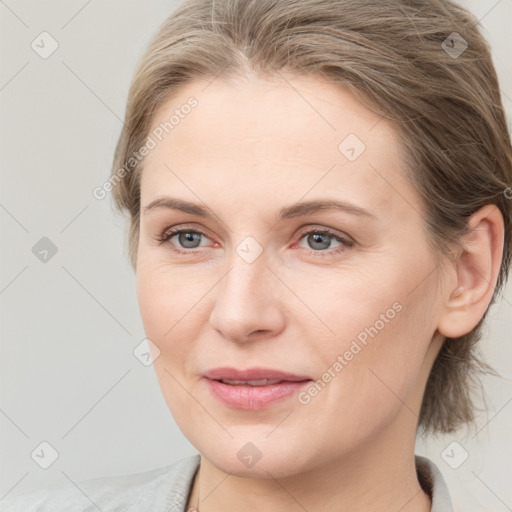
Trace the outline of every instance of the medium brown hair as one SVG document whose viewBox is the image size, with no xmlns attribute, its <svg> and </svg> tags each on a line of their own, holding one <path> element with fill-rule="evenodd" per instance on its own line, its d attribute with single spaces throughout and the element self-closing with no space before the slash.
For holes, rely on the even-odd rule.
<svg viewBox="0 0 512 512">
<path fill-rule="evenodd" d="M 251 72 L 267 75 L 284 70 L 300 74 L 316 74 L 350 90 L 357 98 L 396 126 L 405 149 L 408 178 L 422 198 L 430 242 L 437 255 L 448 255 L 466 232 L 468 218 L 483 205 L 494 204 L 502 213 L 505 226 L 503 258 L 491 304 L 495 302 L 508 276 L 512 251 L 512 203 L 510 197 L 512 150 L 497 78 L 487 43 L 479 31 L 475 17 L 450 0 L 186 0 L 160 27 L 139 63 L 129 92 L 124 126 L 117 145 L 111 174 L 115 206 L 130 217 L 128 248 L 131 265 L 136 268 L 140 213 L 140 180 L 144 160 L 132 158 L 145 143 L 156 110 L 184 85 L 198 79 L 237 78 Z M 479 372 L 492 370 L 479 358 L 477 345 L 486 313 L 474 330 L 459 338 L 446 338 L 432 368 L 426 387 L 418 424 L 426 432 L 450 432 L 474 419 L 474 390 Z"/>
</svg>

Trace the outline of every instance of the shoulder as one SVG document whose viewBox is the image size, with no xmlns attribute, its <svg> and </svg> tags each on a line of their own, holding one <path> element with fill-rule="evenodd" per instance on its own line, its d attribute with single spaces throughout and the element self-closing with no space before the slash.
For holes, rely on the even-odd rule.
<svg viewBox="0 0 512 512">
<path fill-rule="evenodd" d="M 431 497 L 432 503 L 431 512 L 453 512 L 453 507 L 450 495 L 445 481 L 439 469 L 433 461 L 423 456 L 415 455 L 416 468 L 419 482 L 424 491 L 428 493 Z"/>
<path fill-rule="evenodd" d="M 20 494 L 0 501 L 0 512 L 62 512 L 72 510 L 76 512 L 85 512 L 101 510 L 103 512 L 119 512 L 127 510 L 151 510 L 155 512 L 180 512 L 184 509 L 193 479 L 200 462 L 200 454 L 181 459 L 168 466 L 140 473 L 96 478 L 63 485 L 54 485 L 44 489 L 38 489 Z"/>
</svg>

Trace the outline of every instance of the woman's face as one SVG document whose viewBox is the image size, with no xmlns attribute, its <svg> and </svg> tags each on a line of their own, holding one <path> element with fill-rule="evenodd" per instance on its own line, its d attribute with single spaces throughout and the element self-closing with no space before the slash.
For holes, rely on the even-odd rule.
<svg viewBox="0 0 512 512">
<path fill-rule="evenodd" d="M 286 81 L 255 78 L 230 84 L 219 79 L 192 83 L 161 107 L 154 118 L 150 134 L 156 145 L 146 157 L 141 182 L 141 214 L 137 269 L 137 294 L 146 335 L 161 351 L 154 364 L 165 400 L 181 431 L 203 455 L 226 473 L 281 476 L 301 472 L 380 445 L 378 440 L 414 440 L 419 407 L 426 377 L 440 344 L 432 343 L 440 313 L 441 275 L 428 244 L 420 198 L 404 178 L 398 136 L 386 121 L 360 104 L 348 92 L 317 77 L 288 76 Z M 251 377 L 261 382 L 223 384 L 214 379 L 229 376 L 222 371 L 206 379 L 207 372 L 225 367 L 242 370 L 267 369 L 258 374 L 238 375 L 240 382 Z M 195 204 L 188 209 L 170 208 L 170 199 Z M 294 374 L 297 382 L 285 382 L 292 377 L 269 374 L 268 369 Z M 342 207 L 316 208 L 314 202 L 339 202 Z M 282 382 L 261 386 L 266 375 Z"/>
</svg>

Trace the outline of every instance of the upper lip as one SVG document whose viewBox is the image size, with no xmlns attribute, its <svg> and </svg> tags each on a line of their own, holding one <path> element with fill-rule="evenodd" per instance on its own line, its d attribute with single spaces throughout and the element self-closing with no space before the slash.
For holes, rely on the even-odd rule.
<svg viewBox="0 0 512 512">
<path fill-rule="evenodd" d="M 212 380 L 240 380 L 242 381 L 268 379 L 278 379 L 284 381 L 298 381 L 311 380 L 310 376 L 298 375 L 274 369 L 257 367 L 245 369 L 239 369 L 228 367 L 219 367 L 207 371 L 202 375 L 205 377 Z"/>
</svg>

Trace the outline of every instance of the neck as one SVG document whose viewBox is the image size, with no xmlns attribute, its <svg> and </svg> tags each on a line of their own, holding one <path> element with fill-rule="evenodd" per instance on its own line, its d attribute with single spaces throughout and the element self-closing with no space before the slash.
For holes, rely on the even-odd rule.
<svg viewBox="0 0 512 512">
<path fill-rule="evenodd" d="M 394 510 L 405 512 L 428 512 L 432 509 L 430 497 L 422 490 L 417 477 L 414 458 L 415 430 L 410 428 L 411 412 L 404 407 L 397 419 L 398 425 L 394 422 L 378 438 L 365 443 L 363 447 L 307 471 L 279 478 L 261 478 L 239 477 L 221 471 L 203 456 L 192 489 L 187 510 L 193 507 L 202 512 L 237 512 L 241 510 L 249 512 L 264 510 L 268 512 L 303 512 L 307 510 L 322 510 L 326 512 L 337 512 L 342 509 L 354 512 L 388 512 Z M 401 423 L 406 428 L 397 428 Z"/>
</svg>

